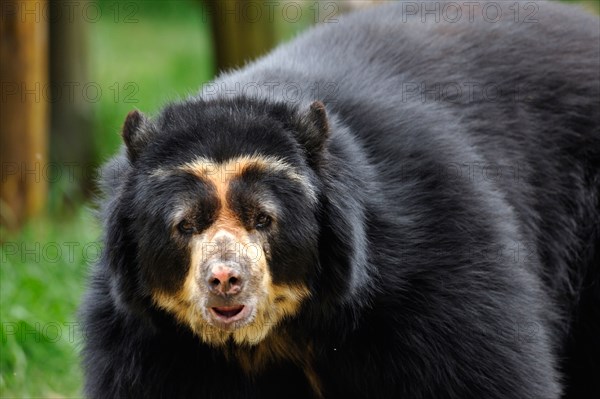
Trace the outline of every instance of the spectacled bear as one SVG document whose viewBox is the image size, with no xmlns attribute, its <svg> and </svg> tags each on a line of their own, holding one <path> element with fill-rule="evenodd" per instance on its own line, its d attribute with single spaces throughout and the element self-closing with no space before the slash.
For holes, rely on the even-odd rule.
<svg viewBox="0 0 600 399">
<path fill-rule="evenodd" d="M 102 171 L 104 251 L 93 272 L 82 310 L 86 341 L 83 349 L 86 394 L 91 398 L 264 398 L 543 399 L 600 397 L 600 144 L 599 19 L 578 9 L 548 2 L 474 2 L 459 21 L 430 15 L 432 10 L 451 12 L 448 3 L 400 2 L 340 17 L 339 23 L 316 27 L 244 68 L 224 73 L 194 97 L 169 105 L 153 118 L 132 110 L 123 127 L 124 150 Z"/>
</svg>

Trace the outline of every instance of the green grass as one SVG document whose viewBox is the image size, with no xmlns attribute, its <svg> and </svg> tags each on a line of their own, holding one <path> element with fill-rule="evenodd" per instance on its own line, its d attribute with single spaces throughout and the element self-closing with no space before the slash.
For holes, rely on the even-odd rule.
<svg viewBox="0 0 600 399">
<path fill-rule="evenodd" d="M 0 346 L 0 397 L 63 397 L 69 395 L 79 395 L 81 376 L 77 351 L 81 336 L 76 330 L 76 310 L 85 286 L 85 277 L 88 269 L 87 261 L 96 258 L 99 250 L 98 238 L 99 230 L 89 212 L 82 208 L 76 217 L 58 223 L 55 219 L 42 218 L 31 222 L 16 236 L 4 235 L 0 253 L 0 279 L 1 283 L 0 298 L 0 317 L 1 323 Z"/>
</svg>

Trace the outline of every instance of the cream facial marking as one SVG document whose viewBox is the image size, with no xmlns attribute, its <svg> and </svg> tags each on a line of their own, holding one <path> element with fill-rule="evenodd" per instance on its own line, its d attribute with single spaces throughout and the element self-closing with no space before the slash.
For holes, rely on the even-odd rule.
<svg viewBox="0 0 600 399">
<path fill-rule="evenodd" d="M 255 168 L 268 172 L 270 171 L 284 174 L 287 178 L 300 184 L 308 195 L 312 203 L 316 203 L 317 199 L 315 187 L 307 178 L 298 173 L 296 169 L 290 164 L 279 158 L 271 156 L 253 155 L 247 155 L 233 158 L 223 163 L 216 163 L 209 159 L 200 157 L 193 161 L 182 165 L 179 169 L 195 175 L 201 178 L 210 178 L 213 182 L 218 181 L 222 183 L 231 180 L 231 178 L 240 175 L 249 168 Z"/>
<path fill-rule="evenodd" d="M 207 344 L 218 346 L 226 344 L 230 340 L 240 345 L 258 345 L 283 319 L 296 315 L 303 302 L 310 294 L 308 288 L 302 283 L 274 284 L 269 266 L 268 244 L 264 235 L 245 225 L 231 207 L 228 197 L 230 182 L 237 178 L 249 168 L 282 173 L 288 178 L 300 184 L 312 200 L 316 200 L 315 190 L 309 180 L 302 176 L 290 165 L 277 158 L 257 156 L 243 156 L 218 164 L 203 158 L 181 165 L 178 170 L 196 176 L 212 186 L 220 205 L 211 225 L 202 231 L 190 235 L 187 249 L 191 255 L 187 274 L 179 289 L 173 293 L 158 291 L 153 292 L 153 299 L 156 304 L 174 315 L 179 322 L 186 325 Z M 260 205 L 264 210 L 277 214 L 275 204 L 266 201 Z M 173 216 L 181 219 L 185 217 L 186 208 L 175 209 Z M 151 176 L 165 179 L 169 171 L 161 170 Z"/>
</svg>

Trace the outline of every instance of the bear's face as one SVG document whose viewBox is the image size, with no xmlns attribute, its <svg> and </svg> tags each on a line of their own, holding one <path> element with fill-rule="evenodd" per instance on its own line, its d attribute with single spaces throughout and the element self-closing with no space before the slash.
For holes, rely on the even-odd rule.
<svg viewBox="0 0 600 399">
<path fill-rule="evenodd" d="M 258 344 L 284 319 L 296 315 L 309 294 L 310 279 L 318 276 L 318 180 L 308 162 L 306 150 L 288 128 L 268 113 L 244 112 L 243 116 L 221 105 L 212 110 L 204 108 L 190 113 L 188 108 L 176 110 L 178 120 L 167 114 L 157 123 L 149 123 L 138 113 L 129 114 L 123 133 L 132 167 L 127 186 L 130 225 L 126 227 L 135 243 L 136 253 L 135 279 L 154 305 L 168 312 L 208 344 L 221 345 L 231 340 L 238 344 Z M 300 121 L 296 128 L 304 129 Z"/>
<path fill-rule="evenodd" d="M 305 265 L 296 265 L 296 271 L 290 271 L 288 266 L 278 263 L 276 252 L 288 252 L 289 248 L 273 248 L 277 246 L 310 246 L 315 244 L 310 239 L 314 232 L 307 232 L 304 242 L 281 242 L 281 230 L 293 228 L 290 223 L 302 223 L 298 218 L 291 218 L 289 205 L 281 196 L 299 196 L 304 201 L 314 201 L 314 191 L 308 181 L 289 164 L 279 159 L 256 155 L 232 158 L 220 163 L 204 158 L 199 158 L 170 170 L 156 169 L 154 177 L 167 186 L 182 179 L 187 181 L 187 190 L 178 193 L 178 198 L 172 202 L 165 220 L 169 238 L 178 248 L 178 255 L 172 254 L 186 264 L 178 265 L 186 271 L 173 289 L 161 283 L 169 278 L 153 268 L 147 271 L 146 280 L 152 287 L 152 298 L 158 306 L 172 313 L 181 321 L 185 323 L 205 341 L 211 343 L 224 343 L 230 336 L 238 343 L 257 343 L 267 335 L 270 329 L 285 317 L 295 315 L 308 292 Z M 169 183 L 173 174 L 179 176 Z M 175 192 L 181 189 L 174 187 L 170 191 Z"/>
</svg>

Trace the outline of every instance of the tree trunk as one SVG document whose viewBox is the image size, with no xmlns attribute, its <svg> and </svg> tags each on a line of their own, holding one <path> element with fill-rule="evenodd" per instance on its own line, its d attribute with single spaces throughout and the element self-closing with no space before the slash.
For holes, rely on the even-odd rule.
<svg viewBox="0 0 600 399">
<path fill-rule="evenodd" d="M 61 169 L 60 182 L 55 186 L 61 190 L 57 199 L 59 203 L 79 202 L 91 189 L 90 173 L 84 173 L 92 158 L 93 145 L 92 124 L 92 102 L 85 97 L 85 87 L 90 84 L 87 64 L 88 30 L 89 23 L 84 20 L 80 12 L 76 12 L 72 15 L 67 13 L 68 8 L 56 6 L 50 8 L 50 78 L 52 93 L 50 144 L 50 160 Z M 88 0 L 78 0 L 75 10 L 85 9 Z"/>
<path fill-rule="evenodd" d="M 266 8 L 262 6 L 262 2 L 258 2 L 250 0 L 205 0 L 207 11 L 206 15 L 210 18 L 218 70 L 220 71 L 242 66 L 246 62 L 254 59 L 270 50 L 276 44 L 274 27 L 275 18 L 271 16 Z"/>
</svg>

